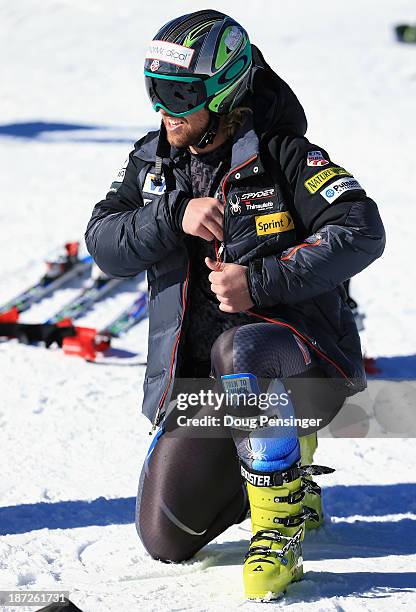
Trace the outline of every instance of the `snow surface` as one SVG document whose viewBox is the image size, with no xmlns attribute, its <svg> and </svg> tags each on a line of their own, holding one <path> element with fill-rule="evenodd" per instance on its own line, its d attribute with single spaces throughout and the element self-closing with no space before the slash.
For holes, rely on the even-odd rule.
<svg viewBox="0 0 416 612">
<path fill-rule="evenodd" d="M 144 367 L 99 367 L 51 350 L 0 342 L 1 399 L 0 408 L 0 440 L 2 472 L 0 483 L 0 589 L 64 589 L 84 612 L 127 610 L 264 610 L 264 605 L 244 602 L 240 565 L 249 536 L 248 523 L 233 527 L 199 553 L 191 562 L 169 566 L 149 559 L 138 539 L 133 525 L 134 499 L 140 467 L 149 442 L 149 423 L 139 414 Z M 43 272 L 42 258 L 57 245 L 82 235 L 94 203 L 102 198 L 133 142 L 158 122 L 145 97 L 140 75 L 145 45 L 163 21 L 185 12 L 207 7 L 205 3 L 184 1 L 147 4 L 129 0 L 117 4 L 108 0 L 23 0 L 0 3 L 1 88 L 0 163 L 2 175 L 0 286 L 1 304 Z M 309 115 L 309 140 L 325 147 L 334 159 L 351 170 L 379 204 L 389 237 L 384 257 L 352 281 L 353 292 L 368 315 L 362 343 L 369 354 L 393 359 L 407 356 L 414 365 L 416 322 L 414 300 L 413 237 L 416 217 L 414 175 L 416 47 L 396 44 L 391 26 L 416 19 L 413 1 L 352 0 L 325 4 L 303 0 L 244 4 L 231 0 L 225 6 L 213 1 L 211 6 L 230 13 L 243 23 L 270 62 L 293 87 Z M 290 587 L 283 600 L 268 605 L 274 610 L 383 610 L 416 608 L 416 499 L 414 439 L 322 439 L 316 461 L 337 468 L 335 475 L 321 478 L 329 517 L 322 531 L 308 535 L 305 545 L 305 580 Z M 132 295 L 126 291 L 108 299 L 80 321 L 87 324 L 104 324 Z M 75 291 L 69 288 L 23 315 L 26 322 L 44 319 Z M 119 345 L 146 354 L 147 321 L 143 321 Z"/>
</svg>

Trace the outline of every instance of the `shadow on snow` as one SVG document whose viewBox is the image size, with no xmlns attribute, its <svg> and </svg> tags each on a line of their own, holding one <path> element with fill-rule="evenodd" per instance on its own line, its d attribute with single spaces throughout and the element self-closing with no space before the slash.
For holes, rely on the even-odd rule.
<svg viewBox="0 0 416 612">
<path fill-rule="evenodd" d="M 346 597 L 350 596 L 368 599 L 375 599 L 386 598 L 399 592 L 413 592 L 416 587 L 416 572 L 410 572 L 321 572 L 309 571 L 304 574 L 302 582 L 290 586 L 284 600 L 288 603 L 319 601 L 324 597 L 328 598 L 335 597 Z"/>
<path fill-rule="evenodd" d="M 131 497 L 127 498 L 107 499 L 101 497 L 91 501 L 63 501 L 51 503 L 43 502 L 4 507 L 0 508 L 0 535 L 23 533 L 40 529 L 66 529 L 91 526 L 102 526 L 114 524 L 129 524 L 134 522 L 135 508 L 135 498 Z"/>
<path fill-rule="evenodd" d="M 309 534 L 305 543 L 305 558 L 311 560 L 326 558 L 348 558 L 352 556 L 362 557 L 392 555 L 408 555 L 416 552 L 416 521 L 408 517 L 397 521 L 371 521 L 358 520 L 352 523 L 342 521 L 334 523 L 328 521 L 319 531 Z M 97 526 L 134 523 L 135 498 L 106 499 L 101 497 L 91 501 L 78 500 L 49 503 L 43 502 L 10 506 L 0 508 L 0 535 L 24 533 L 41 529 L 67 529 L 79 527 Z M 391 485 L 334 486 L 324 490 L 324 502 L 328 515 L 336 517 L 360 516 L 379 517 L 383 515 L 416 512 L 416 483 L 403 483 Z M 223 558 L 226 549 L 223 544 L 211 544 L 200 554 L 220 552 Z M 246 541 L 249 536 L 248 532 L 242 545 L 241 554 L 246 549 Z M 240 546 L 238 542 L 227 543 L 233 549 Z"/>
<path fill-rule="evenodd" d="M 29 140 L 40 140 L 43 142 L 65 142 L 88 143 L 133 143 L 138 132 L 147 132 L 149 128 L 125 128 L 71 123 L 38 121 L 33 121 L 29 122 L 23 122 L 6 124 L 0 125 L 0 136 L 11 137 Z M 47 137 L 54 133 L 57 135 L 56 139 Z M 76 133 L 87 132 L 87 135 L 81 135 Z M 128 133 L 124 137 L 120 132 Z M 95 132 L 101 132 L 101 134 L 93 133 Z M 130 131 L 132 136 L 128 137 Z"/>
<path fill-rule="evenodd" d="M 396 521 L 371 521 L 358 520 L 352 523 L 344 522 L 332 523 L 328 520 L 320 530 L 307 534 L 304 544 L 304 556 L 306 561 L 397 556 L 414 554 L 416 550 L 416 520 L 406 518 Z M 66 501 L 51 503 L 24 504 L 0 508 L 0 535 L 24 533 L 40 529 L 60 529 L 117 524 L 130 524 L 134 522 L 135 498 L 106 499 L 102 497 L 91 501 Z M 352 596 L 368 599 L 386 598 L 398 592 L 409 592 L 416 589 L 416 572 L 325 572 L 307 571 L 302 582 L 290 586 L 284 598 L 285 603 L 320 600 L 324 597 L 343 597 Z M 356 515 L 374 517 L 386 514 L 414 512 L 416 502 L 416 483 L 382 486 L 335 486 L 325 491 L 325 504 L 330 515 L 344 517 Z M 240 541 L 207 544 L 196 556 L 197 561 L 204 560 L 207 566 L 241 565 L 251 533 L 244 523 L 239 528 L 243 536 Z"/>
<path fill-rule="evenodd" d="M 416 380 L 416 354 L 411 355 L 386 357 L 379 357 L 374 359 L 372 365 L 376 369 L 367 375 L 369 379 L 398 380 Z"/>
</svg>

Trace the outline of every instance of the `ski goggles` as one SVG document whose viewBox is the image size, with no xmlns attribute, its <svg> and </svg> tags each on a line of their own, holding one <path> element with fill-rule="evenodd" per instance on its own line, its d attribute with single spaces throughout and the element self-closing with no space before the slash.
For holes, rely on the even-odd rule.
<svg viewBox="0 0 416 612">
<path fill-rule="evenodd" d="M 157 76 L 145 70 L 145 84 L 148 95 L 155 111 L 162 109 L 174 116 L 184 116 L 200 109 L 204 107 L 210 95 L 206 85 L 210 79 L 204 79 L 196 77 L 186 77 L 162 75 Z"/>
</svg>

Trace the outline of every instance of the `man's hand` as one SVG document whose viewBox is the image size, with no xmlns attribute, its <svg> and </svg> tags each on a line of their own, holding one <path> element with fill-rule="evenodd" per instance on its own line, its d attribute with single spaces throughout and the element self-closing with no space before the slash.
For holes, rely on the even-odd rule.
<svg viewBox="0 0 416 612">
<path fill-rule="evenodd" d="M 205 262 L 209 269 L 212 270 L 208 277 L 211 283 L 211 288 L 220 302 L 220 310 L 230 313 L 244 312 L 251 308 L 254 304 L 249 293 L 247 277 L 247 267 L 239 264 L 216 262 L 207 257 Z"/>
<path fill-rule="evenodd" d="M 223 239 L 223 221 L 224 205 L 218 199 L 209 197 L 191 199 L 186 207 L 182 222 L 182 228 L 185 233 L 202 238 L 207 241 L 211 241 L 215 238 L 221 242 Z"/>
</svg>

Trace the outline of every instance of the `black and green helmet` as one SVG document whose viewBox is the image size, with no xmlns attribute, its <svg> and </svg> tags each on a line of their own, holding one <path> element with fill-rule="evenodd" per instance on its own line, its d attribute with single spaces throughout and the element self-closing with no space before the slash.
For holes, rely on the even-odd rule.
<svg viewBox="0 0 416 612">
<path fill-rule="evenodd" d="M 183 116 L 205 107 L 216 114 L 226 114 L 238 105 L 246 93 L 252 62 L 251 46 L 247 33 L 242 26 L 225 14 L 212 10 L 203 10 L 176 18 L 161 28 L 149 45 L 146 55 L 144 71 L 147 91 L 155 111 L 163 109 L 173 116 Z"/>
</svg>

